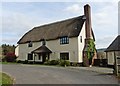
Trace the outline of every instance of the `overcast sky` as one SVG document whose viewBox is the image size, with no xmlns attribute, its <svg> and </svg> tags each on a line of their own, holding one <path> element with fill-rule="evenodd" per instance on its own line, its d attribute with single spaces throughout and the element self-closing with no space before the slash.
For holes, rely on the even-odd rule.
<svg viewBox="0 0 120 86">
<path fill-rule="evenodd" d="M 2 11 L 0 15 L 2 19 L 2 43 L 10 44 L 14 44 L 17 45 L 17 41 L 27 32 L 34 27 L 49 23 L 58 21 L 78 16 L 83 15 L 83 8 L 85 4 L 89 4 L 91 6 L 92 14 L 92 27 L 95 35 L 96 41 L 96 47 L 99 48 L 105 48 L 109 46 L 109 45 L 115 38 L 118 34 L 118 4 L 117 0 L 116 3 L 114 0 L 110 2 L 102 2 L 104 1 L 99 2 L 93 1 L 95 2 L 70 2 L 70 0 L 66 2 L 55 2 L 55 0 L 52 2 L 47 2 L 49 1 L 43 2 L 27 2 L 29 1 L 23 2 L 7 2 L 9 1 L 3 2 L 2 0 L 2 6 L 1 4 L 2 9 L 0 11 Z"/>
</svg>

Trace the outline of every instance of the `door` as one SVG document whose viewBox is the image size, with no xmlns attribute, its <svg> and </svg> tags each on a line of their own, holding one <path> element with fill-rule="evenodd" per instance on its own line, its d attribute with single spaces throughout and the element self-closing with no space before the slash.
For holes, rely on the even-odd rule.
<svg viewBox="0 0 120 86">
<path fill-rule="evenodd" d="M 43 64 L 46 60 L 46 56 L 47 58 L 46 53 L 42 53 L 42 58 L 43 62 L 42 60 Z"/>
</svg>

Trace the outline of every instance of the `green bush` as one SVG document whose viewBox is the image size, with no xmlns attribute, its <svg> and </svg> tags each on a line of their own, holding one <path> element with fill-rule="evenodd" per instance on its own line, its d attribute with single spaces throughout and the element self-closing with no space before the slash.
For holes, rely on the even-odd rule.
<svg viewBox="0 0 120 86">
<path fill-rule="evenodd" d="M 73 62 L 72 65 L 73 66 L 77 66 L 77 62 Z"/>
<path fill-rule="evenodd" d="M 59 61 L 57 60 L 51 60 L 50 63 L 50 65 L 58 65 L 59 63 Z"/>
<path fill-rule="evenodd" d="M 65 62 L 66 66 L 70 66 L 70 62 L 66 60 Z"/>
<path fill-rule="evenodd" d="M 22 63 L 25 64 L 29 63 L 28 62 L 28 60 L 26 60 Z"/>
<path fill-rule="evenodd" d="M 70 66 L 70 62 L 66 60 L 61 60 L 57 59 L 59 60 L 50 60 L 52 61 L 47 60 L 45 63 L 44 61 L 44 65 L 55 65 L 66 66 Z"/>
<path fill-rule="evenodd" d="M 58 65 L 63 66 L 70 66 L 70 62 L 66 60 L 60 60 L 60 64 Z"/>
<path fill-rule="evenodd" d="M 50 65 L 50 61 L 48 59 L 45 63 L 44 61 L 44 65 Z"/>
<path fill-rule="evenodd" d="M 60 60 L 59 66 L 60 65 L 61 66 L 65 66 L 65 61 L 64 60 Z"/>
<path fill-rule="evenodd" d="M 47 60 L 47 61 L 43 63 L 46 65 L 58 65 L 59 64 L 59 60 L 50 60 L 52 61 Z"/>
<path fill-rule="evenodd" d="M 15 61 L 18 63 L 19 63 L 23 62 L 20 60 Z"/>
</svg>

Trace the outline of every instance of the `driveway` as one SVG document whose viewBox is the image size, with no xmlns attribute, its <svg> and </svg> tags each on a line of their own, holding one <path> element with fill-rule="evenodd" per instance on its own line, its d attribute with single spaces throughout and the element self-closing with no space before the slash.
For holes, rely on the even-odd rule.
<svg viewBox="0 0 120 86">
<path fill-rule="evenodd" d="M 32 65 L 16 64 L 5 64 L 3 65 L 2 66 L 2 71 L 7 73 L 14 77 L 16 81 L 15 83 L 18 84 L 118 84 L 118 81 L 113 75 L 109 74 L 103 74 L 92 71 L 75 68 L 68 68 L 60 67 L 48 66 L 36 65 Z"/>
</svg>

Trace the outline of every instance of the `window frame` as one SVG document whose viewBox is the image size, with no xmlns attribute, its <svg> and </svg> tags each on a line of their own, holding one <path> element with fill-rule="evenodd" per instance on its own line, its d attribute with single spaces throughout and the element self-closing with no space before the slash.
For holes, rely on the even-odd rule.
<svg viewBox="0 0 120 86">
<path fill-rule="evenodd" d="M 69 37 L 67 36 L 62 36 L 64 37 L 60 37 L 60 42 L 61 46 L 63 44 L 69 44 Z"/>
<path fill-rule="evenodd" d="M 46 45 L 46 40 L 44 39 L 42 39 L 40 40 L 42 45 Z"/>
<path fill-rule="evenodd" d="M 27 60 L 33 60 L 33 54 L 32 53 L 28 53 Z"/>
<path fill-rule="evenodd" d="M 32 41 L 29 41 L 28 46 L 29 47 L 33 47 L 33 45 Z"/>
<path fill-rule="evenodd" d="M 82 36 L 80 36 L 80 41 L 82 44 Z"/>
<path fill-rule="evenodd" d="M 69 55 L 70 57 L 69 52 L 61 52 L 60 55 L 60 60 L 69 60 L 70 58 L 69 59 Z"/>
</svg>

